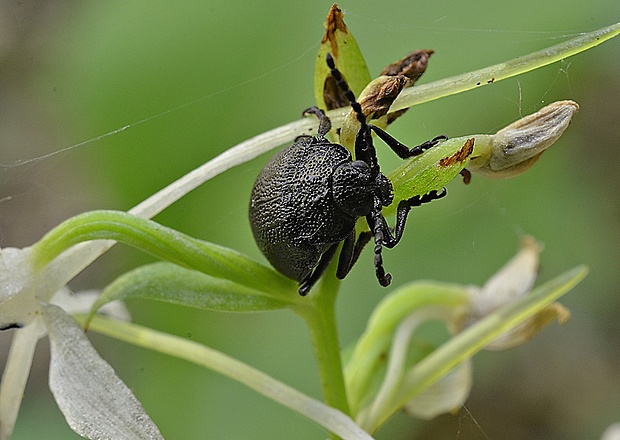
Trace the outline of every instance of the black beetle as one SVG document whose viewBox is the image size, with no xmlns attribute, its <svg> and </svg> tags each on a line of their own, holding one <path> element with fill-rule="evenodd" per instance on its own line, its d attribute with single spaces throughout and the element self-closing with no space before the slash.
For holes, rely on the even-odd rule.
<svg viewBox="0 0 620 440">
<path fill-rule="evenodd" d="M 331 128 L 331 122 L 324 112 L 316 107 L 308 108 L 303 114 L 315 114 L 320 121 L 316 137 L 304 135 L 297 137 L 293 144 L 276 154 L 261 171 L 252 190 L 249 211 L 251 227 L 259 248 L 272 265 L 284 275 L 300 282 L 299 294 L 305 295 L 324 272 L 336 252 L 338 245 L 343 242 L 338 263 L 337 276 L 340 280 L 347 275 L 366 243 L 374 236 L 375 246 L 374 264 L 378 281 L 383 287 L 390 284 L 392 276 L 384 271 L 381 253 L 383 247 L 392 248 L 400 241 L 410 208 L 445 196 L 445 189 L 399 202 L 393 236 L 381 211 L 393 201 L 393 187 L 388 178 L 380 172 L 371 133 L 371 129 L 400 157 L 404 159 L 421 154 L 446 136 L 439 136 L 411 149 L 399 142 L 383 130 L 367 123 L 366 117 L 331 56 L 327 53 L 326 60 L 333 77 L 350 102 L 360 124 L 355 141 L 355 161 L 344 146 L 328 141 L 325 136 Z M 366 217 L 370 232 L 361 233 L 356 241 L 355 223 L 362 216 Z"/>
</svg>

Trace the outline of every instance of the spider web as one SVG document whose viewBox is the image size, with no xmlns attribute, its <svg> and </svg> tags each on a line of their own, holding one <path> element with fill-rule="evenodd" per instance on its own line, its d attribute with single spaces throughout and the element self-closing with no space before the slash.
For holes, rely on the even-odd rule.
<svg viewBox="0 0 620 440">
<path fill-rule="evenodd" d="M 256 73 L 244 80 L 216 91 L 207 93 L 149 115 L 147 110 L 144 117 L 121 125 L 113 129 L 67 146 L 61 146 L 50 152 L 31 156 L 22 156 L 12 160 L 7 160 L 0 155 L 0 210 L 2 205 L 24 196 L 24 192 L 8 192 L 4 190 L 15 176 L 21 177 L 28 174 L 30 169 L 35 171 L 30 177 L 34 185 L 32 191 L 40 190 L 43 185 L 37 185 L 37 173 L 53 170 L 57 161 L 67 154 L 86 148 L 96 147 L 102 140 L 112 138 L 141 126 L 160 123 L 167 116 L 185 110 L 202 106 L 218 95 L 230 94 L 236 89 L 256 83 L 271 76 L 285 73 L 289 67 L 303 63 L 311 65 L 312 53 L 316 51 L 318 45 L 312 44 L 290 60 L 282 63 L 271 69 Z M 580 34 L 574 31 L 564 31 L 560 32 L 495 29 L 482 29 L 442 26 L 438 25 L 447 21 L 447 15 L 434 20 L 437 25 L 414 26 L 412 31 L 430 35 L 448 32 L 455 35 L 492 35 L 494 39 L 498 36 L 505 42 L 511 42 L 516 37 L 526 37 L 528 41 L 533 41 L 551 44 L 557 40 L 566 39 Z M 516 104 L 518 116 L 523 116 L 523 92 L 519 78 L 513 80 L 514 90 L 505 95 L 499 95 L 500 98 Z M 542 95 L 528 106 L 526 113 L 545 103 L 545 97 L 559 78 L 564 77 L 568 80 L 570 63 L 558 68 L 556 76 Z M 372 25 L 379 26 L 387 25 L 387 21 L 375 17 L 352 12 L 349 16 L 361 18 Z M 402 22 L 399 33 L 412 32 L 411 27 Z M 439 68 L 434 72 L 435 78 L 441 77 L 443 69 Z M 0 216 L 0 244 L 2 244 L 2 225 Z M 422 127 L 423 131 L 431 135 L 431 131 Z M 501 123 L 490 129 L 501 128 Z M 8 150 L 19 148 L 9 145 Z M 38 148 L 45 148 L 44 144 Z M 393 29 L 395 24 L 391 22 Z"/>
</svg>

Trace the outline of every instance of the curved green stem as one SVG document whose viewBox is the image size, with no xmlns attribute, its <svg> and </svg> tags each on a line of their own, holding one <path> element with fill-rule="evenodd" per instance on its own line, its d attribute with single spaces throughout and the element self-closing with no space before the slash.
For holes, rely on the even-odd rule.
<svg viewBox="0 0 620 440">
<path fill-rule="evenodd" d="M 358 427 L 346 414 L 310 397 L 254 368 L 220 352 L 193 341 L 164 333 L 135 324 L 116 321 L 96 315 L 90 326 L 90 330 L 139 346 L 176 357 L 210 369 L 245 385 L 262 395 L 290 408 L 331 432 L 335 433 L 344 439 L 359 440 L 372 440 L 371 436 Z"/>
<path fill-rule="evenodd" d="M 310 294 L 308 303 L 301 307 L 293 307 L 294 311 L 305 320 L 310 332 L 325 402 L 330 406 L 339 410 L 346 414 L 350 414 L 344 379 L 339 340 L 336 322 L 335 303 L 340 282 L 335 275 L 335 264 L 332 263 L 326 274 Z"/>
<path fill-rule="evenodd" d="M 239 284 L 273 293 L 287 303 L 292 299 L 301 300 L 292 296 L 296 283 L 268 267 L 260 264 L 239 252 L 211 243 L 196 239 L 152 221 L 119 211 L 108 211 L 102 210 L 84 213 L 68 219 L 49 232 L 33 246 L 33 262 L 36 268 L 41 268 L 66 250 L 79 243 L 94 240 L 113 240 L 127 244 L 161 259 L 183 267 L 196 270 L 218 278 L 227 279 Z"/>
</svg>

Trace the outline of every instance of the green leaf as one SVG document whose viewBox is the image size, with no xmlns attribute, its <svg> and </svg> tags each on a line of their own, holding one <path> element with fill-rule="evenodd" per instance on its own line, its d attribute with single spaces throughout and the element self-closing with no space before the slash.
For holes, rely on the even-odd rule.
<svg viewBox="0 0 620 440">
<path fill-rule="evenodd" d="M 352 34 L 344 23 L 342 11 L 334 4 L 327 15 L 325 26 L 326 30 L 320 46 L 315 67 L 314 87 L 316 104 L 321 108 L 328 110 L 348 106 L 349 102 L 333 79 L 325 60 L 327 53 L 331 53 L 337 67 L 342 73 L 354 94 L 358 96 L 371 79 L 370 73 L 360 50 Z"/>
<path fill-rule="evenodd" d="M 149 299 L 203 309 L 232 312 L 246 312 L 278 309 L 287 307 L 290 303 L 277 294 L 272 295 L 237 284 L 228 280 L 216 278 L 197 271 L 184 268 L 170 263 L 161 262 L 140 267 L 119 277 L 104 290 L 93 306 L 91 316 L 103 305 L 114 300 L 137 299 Z"/>
<path fill-rule="evenodd" d="M 159 258 L 190 269 L 194 269 L 217 278 L 224 278 L 244 286 L 267 292 L 277 292 L 297 298 L 295 282 L 285 277 L 274 270 L 258 263 L 243 254 L 227 248 L 193 238 L 150 220 L 143 219 L 124 212 L 116 211 L 92 211 L 71 218 L 52 230 L 33 246 L 33 258 L 36 266 L 40 267 L 48 263 L 62 252 L 80 242 L 103 239 L 114 240 L 130 245 Z"/>
</svg>

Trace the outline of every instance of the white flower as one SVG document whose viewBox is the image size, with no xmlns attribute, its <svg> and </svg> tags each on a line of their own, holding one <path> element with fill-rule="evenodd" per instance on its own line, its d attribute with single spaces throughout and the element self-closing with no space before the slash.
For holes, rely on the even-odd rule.
<svg viewBox="0 0 620 440">
<path fill-rule="evenodd" d="M 506 349 L 526 342 L 554 319 L 565 321 L 569 314 L 560 304 L 550 302 L 568 290 L 588 272 L 584 267 L 577 268 L 533 290 L 538 272 L 539 254 L 543 247 L 531 237 L 525 237 L 517 254 L 481 287 L 429 281 L 418 281 L 403 286 L 385 297 L 375 310 L 364 333 L 354 348 L 347 362 L 345 372 L 351 407 L 360 426 L 369 432 L 374 432 L 397 411 L 404 408 L 415 417 L 429 419 L 461 407 L 469 395 L 472 385 L 471 356 L 481 349 Z M 419 328 L 431 321 L 442 322 L 455 334 L 452 338 L 438 345 L 415 335 Z"/>
<path fill-rule="evenodd" d="M 83 330 L 67 312 L 87 312 L 97 293 L 92 292 L 81 295 L 73 295 L 63 286 L 64 282 L 52 265 L 38 271 L 34 270 L 31 262 L 32 248 L 19 249 L 7 248 L 0 250 L 0 329 L 17 328 L 0 385 L 0 440 L 8 440 L 14 427 L 37 342 L 47 334 L 50 340 L 51 357 L 50 368 L 50 388 L 59 407 L 71 428 L 77 433 L 88 439 L 154 439 L 163 438 L 136 398 L 116 374 L 110 365 L 100 357 L 88 340 Z M 122 318 L 128 318 L 126 310 L 118 303 L 113 306 L 116 316 Z"/>
<path fill-rule="evenodd" d="M 503 267 L 481 287 L 475 286 L 469 286 L 467 290 L 471 300 L 471 305 L 453 323 L 453 332 L 457 333 L 474 324 L 493 312 L 511 303 L 528 294 L 532 290 L 538 274 L 539 255 L 544 247 L 533 238 L 527 236 L 522 239 L 519 252 Z M 552 303 L 524 321 L 510 331 L 503 334 L 485 348 L 495 350 L 507 349 L 526 342 L 542 329 L 556 319 L 561 323 L 565 322 L 571 314 L 560 303 Z"/>
</svg>

